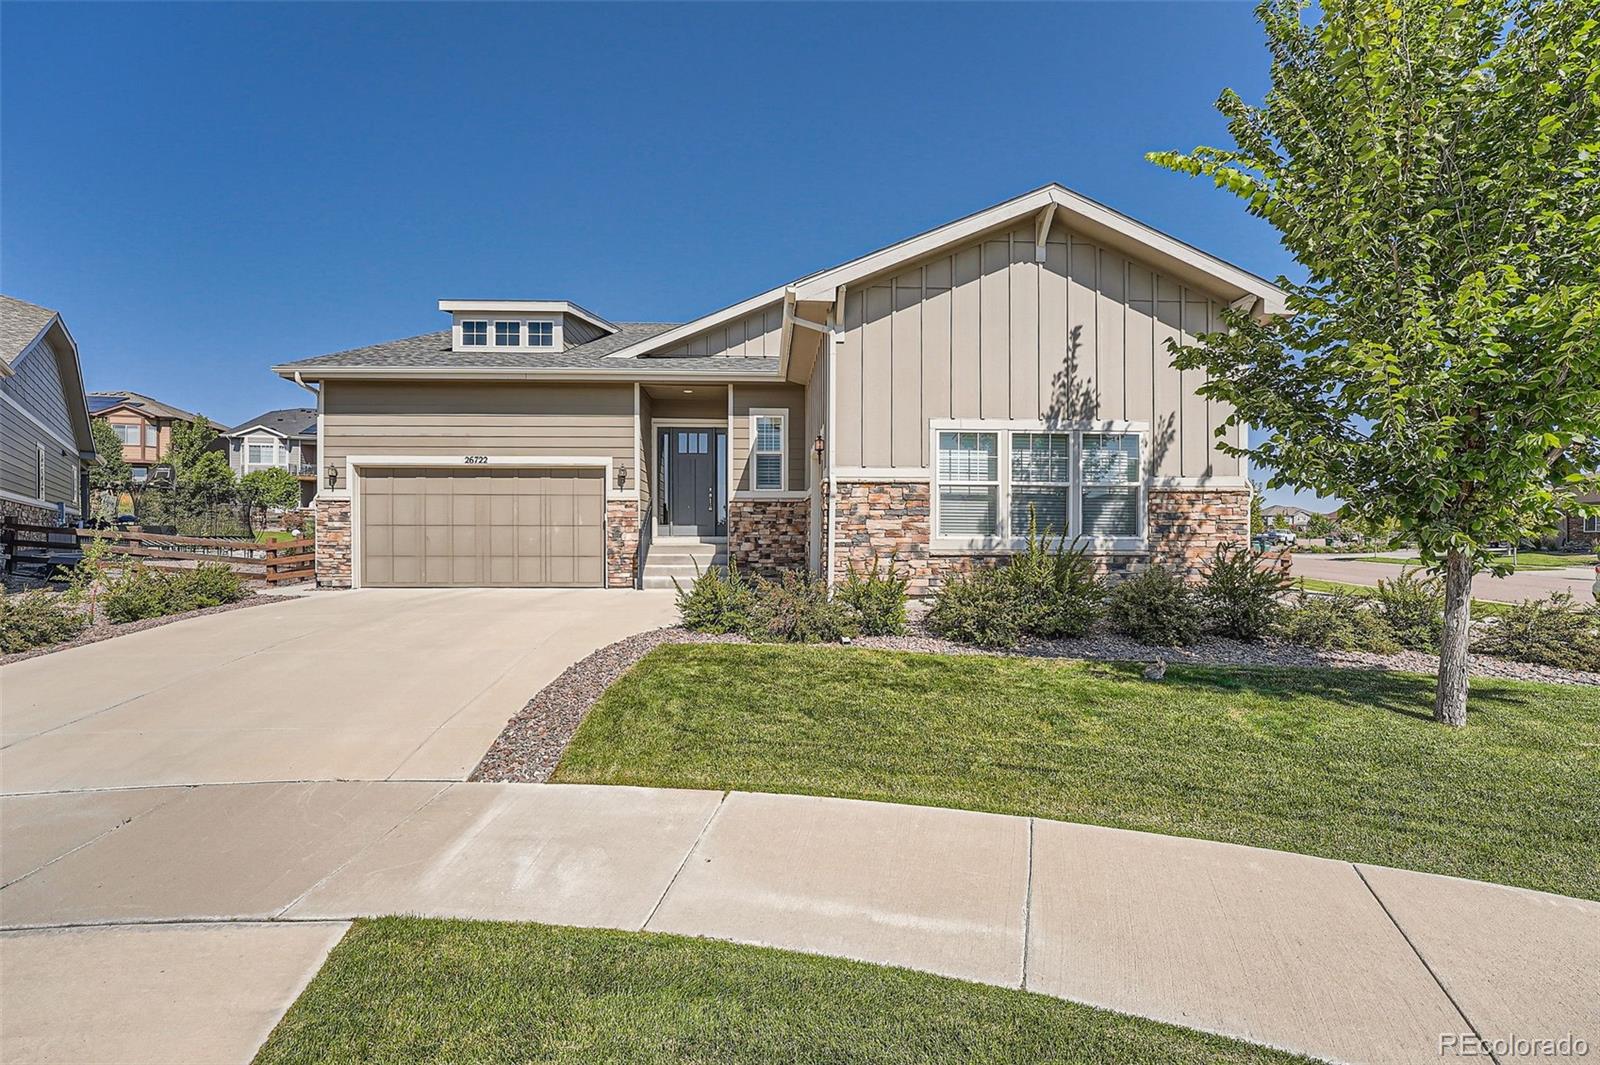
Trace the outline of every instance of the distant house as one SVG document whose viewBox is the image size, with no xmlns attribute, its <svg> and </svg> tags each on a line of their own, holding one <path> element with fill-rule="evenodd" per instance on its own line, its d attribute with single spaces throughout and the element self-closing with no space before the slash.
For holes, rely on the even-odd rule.
<svg viewBox="0 0 1600 1065">
<path fill-rule="evenodd" d="M 1564 541 L 1569 544 L 1587 544 L 1591 547 L 1600 547 L 1600 516 L 1586 515 L 1575 513 L 1568 513 L 1565 518 Z M 1600 493 L 1592 493 L 1578 497 L 1581 502 L 1590 503 L 1600 503 Z"/>
<path fill-rule="evenodd" d="M 286 408 L 266 412 L 241 423 L 222 434 L 227 439 L 230 465 L 238 476 L 260 469 L 285 468 L 301 481 L 301 506 L 309 505 L 316 494 L 318 470 L 317 461 L 317 411 L 313 408 Z"/>
<path fill-rule="evenodd" d="M 124 460 L 129 464 L 131 480 L 137 485 L 148 481 L 152 467 L 164 459 L 171 447 L 173 426 L 181 422 L 190 423 L 200 420 L 200 415 L 136 392 L 126 391 L 95 391 L 87 394 L 90 415 L 108 422 L 122 444 Z M 220 433 L 226 427 L 207 419 L 210 425 Z"/>
<path fill-rule="evenodd" d="M 58 517 L 73 520 L 88 511 L 85 467 L 96 459 L 76 344 L 57 311 L 0 295 L 0 515 L 34 523 L 56 525 Z"/>
<path fill-rule="evenodd" d="M 1287 527 L 1299 530 L 1307 527 L 1316 513 L 1301 507 L 1285 505 L 1274 505 L 1262 508 L 1261 514 L 1268 528 Z"/>
</svg>

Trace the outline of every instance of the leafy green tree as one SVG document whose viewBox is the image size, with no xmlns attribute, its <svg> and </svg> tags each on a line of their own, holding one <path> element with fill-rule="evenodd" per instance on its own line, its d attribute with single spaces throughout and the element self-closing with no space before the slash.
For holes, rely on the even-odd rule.
<svg viewBox="0 0 1600 1065">
<path fill-rule="evenodd" d="M 1262 513 L 1263 499 L 1265 491 L 1265 487 L 1262 483 L 1253 481 L 1250 503 L 1250 530 L 1252 535 L 1266 532 L 1266 523 Z"/>
<path fill-rule="evenodd" d="M 1325 514 L 1314 514 L 1309 518 L 1306 528 L 1306 533 L 1313 537 L 1329 537 L 1335 532 L 1335 523 Z"/>
<path fill-rule="evenodd" d="M 91 419 L 91 430 L 98 461 L 89 467 L 88 473 L 90 488 L 96 498 L 92 504 L 99 517 L 108 521 L 117 515 L 117 497 L 131 485 L 131 470 L 124 457 L 123 446 L 109 422 L 102 418 Z"/>
<path fill-rule="evenodd" d="M 239 478 L 238 498 L 245 511 L 247 525 L 257 512 L 263 513 L 270 508 L 287 509 L 294 506 L 300 499 L 299 481 L 286 469 L 274 467 L 252 471 Z"/>
<path fill-rule="evenodd" d="M 1570 491 L 1595 482 L 1583 465 L 1600 433 L 1600 36 L 1591 0 L 1325 0 L 1314 23 L 1300 0 L 1265 0 L 1258 9 L 1271 55 L 1271 87 L 1260 107 L 1225 89 L 1218 102 L 1235 147 L 1151 153 L 1151 161 L 1176 171 L 1210 177 L 1275 227 L 1307 278 L 1284 283 L 1291 315 L 1269 319 L 1235 310 L 1223 314 L 1227 329 L 1174 349 L 1178 366 L 1209 371 L 1204 393 L 1233 405 L 1236 420 L 1268 430 L 1248 453 L 1274 470 L 1271 482 L 1343 498 L 1351 511 L 1375 524 L 1392 519 L 1419 544 L 1424 562 L 1445 576 L 1447 601 L 1434 717 L 1452 725 L 1465 724 L 1471 576 L 1500 562 L 1489 547 L 1546 529 Z"/>
</svg>

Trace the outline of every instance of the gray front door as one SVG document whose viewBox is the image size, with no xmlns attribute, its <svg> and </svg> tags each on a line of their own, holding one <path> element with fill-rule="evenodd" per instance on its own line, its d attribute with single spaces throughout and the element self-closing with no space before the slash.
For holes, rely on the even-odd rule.
<svg viewBox="0 0 1600 1065">
<path fill-rule="evenodd" d="M 719 536 L 725 534 L 726 499 L 721 474 L 726 467 L 726 430 L 719 427 L 662 428 L 658 434 L 658 454 L 661 488 L 658 516 L 660 531 L 665 535 L 688 536 Z"/>
</svg>

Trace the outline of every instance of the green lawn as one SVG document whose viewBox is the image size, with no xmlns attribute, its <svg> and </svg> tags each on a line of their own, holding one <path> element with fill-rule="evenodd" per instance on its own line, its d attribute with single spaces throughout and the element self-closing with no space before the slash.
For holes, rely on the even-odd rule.
<svg viewBox="0 0 1600 1065">
<path fill-rule="evenodd" d="M 1516 570 L 1550 570 L 1577 566 L 1586 567 L 1595 566 L 1597 559 L 1592 553 L 1557 553 L 1533 551 L 1517 553 Z M 1352 560 L 1415 567 L 1420 565 L 1419 559 L 1412 557 L 1399 557 L 1380 555 L 1356 556 Z"/>
<path fill-rule="evenodd" d="M 661 646 L 607 691 L 580 729 L 552 778 L 558 781 L 819 794 L 986 810 L 1206 838 L 1488 880 L 1600 899 L 1600 688 L 1474 680 L 1468 727 L 1454 732 L 1431 721 L 1432 678 L 1365 671 L 1170 667 L 1163 682 L 1145 681 L 1138 665 L 1069 663 L 1001 657 L 910 654 L 845 648 L 710 644 Z"/>
<path fill-rule="evenodd" d="M 1031 994 L 861 963 L 675 936 L 498 923 L 387 918 L 356 923 L 259 1051 L 256 1065 L 300 1063 L 618 1063 L 818 1063 L 1003 1063 L 1294 1062 L 1306 1059 L 1216 1036 Z"/>
<path fill-rule="evenodd" d="M 284 530 L 263 530 L 256 533 L 256 542 L 269 544 L 297 539 L 297 534 Z"/>
</svg>

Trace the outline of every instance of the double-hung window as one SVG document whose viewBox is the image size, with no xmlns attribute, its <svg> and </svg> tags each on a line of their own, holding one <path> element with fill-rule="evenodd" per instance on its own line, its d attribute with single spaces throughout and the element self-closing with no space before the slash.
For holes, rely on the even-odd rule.
<svg viewBox="0 0 1600 1065">
<path fill-rule="evenodd" d="M 276 438 L 249 438 L 246 444 L 246 465 L 250 467 L 267 467 L 279 465 L 279 447 Z"/>
<path fill-rule="evenodd" d="M 935 537 L 951 548 L 1003 547 L 1020 543 L 1032 527 L 1040 536 L 1082 538 L 1098 541 L 1136 540 L 1144 536 L 1143 435 L 1136 431 L 1050 429 L 1025 425 L 1016 427 L 936 429 L 935 436 Z"/>
<path fill-rule="evenodd" d="M 462 346 L 488 346 L 488 322 L 484 320 L 462 320 L 461 325 Z"/>
<path fill-rule="evenodd" d="M 968 539 L 999 536 L 1000 497 L 999 432 L 941 431 L 938 435 L 937 471 L 939 480 L 937 536 Z"/>
<path fill-rule="evenodd" d="M 527 326 L 527 346 L 532 347 L 554 347 L 553 323 L 549 321 L 528 321 Z"/>
<path fill-rule="evenodd" d="M 1010 530 L 1014 538 L 1027 534 L 1031 518 L 1040 535 L 1058 537 L 1069 532 L 1070 504 L 1072 485 L 1071 434 L 1064 432 L 1012 432 L 1011 440 Z"/>
<path fill-rule="evenodd" d="M 1080 481 L 1081 485 L 1081 518 L 1080 535 L 1095 538 L 1138 538 L 1142 532 L 1142 491 L 1140 437 L 1134 433 L 1083 433 L 1081 439 Z"/>
<path fill-rule="evenodd" d="M 753 487 L 759 491 L 782 491 L 785 487 L 785 415 L 780 413 L 754 413 L 752 417 L 753 457 Z"/>
<path fill-rule="evenodd" d="M 158 428 L 154 423 L 146 423 L 145 428 L 145 444 L 149 447 L 157 447 L 159 438 Z"/>
<path fill-rule="evenodd" d="M 502 347 L 521 347 L 521 329 L 522 323 L 518 321 L 495 321 L 495 346 Z"/>
</svg>

